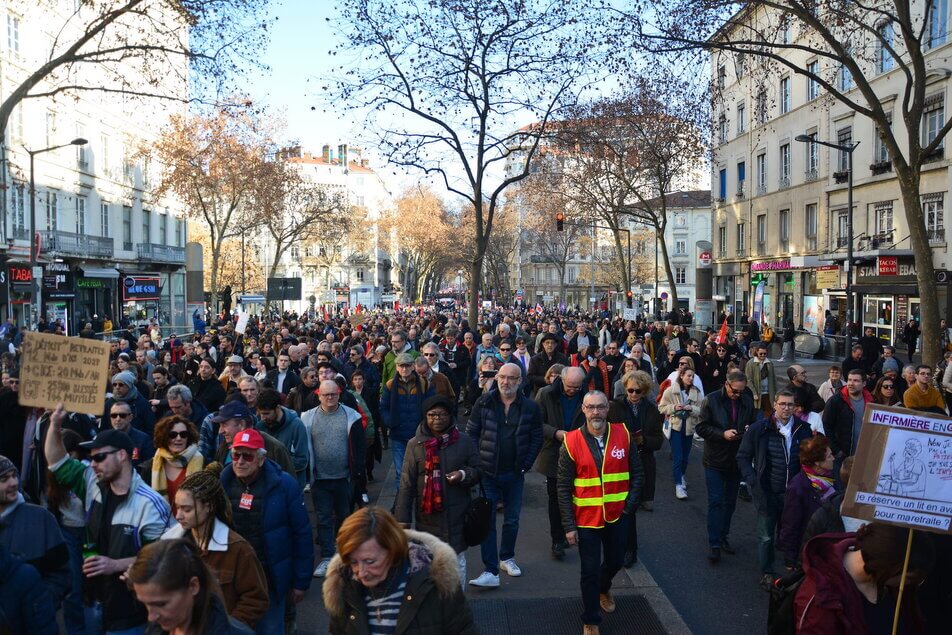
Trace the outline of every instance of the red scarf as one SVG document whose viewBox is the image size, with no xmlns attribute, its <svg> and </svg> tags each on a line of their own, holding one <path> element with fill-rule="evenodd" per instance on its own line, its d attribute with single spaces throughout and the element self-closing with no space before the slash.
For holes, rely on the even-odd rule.
<svg viewBox="0 0 952 635">
<path fill-rule="evenodd" d="M 427 439 L 424 443 L 425 450 L 424 473 L 425 482 L 421 506 L 421 510 L 425 515 L 443 511 L 443 475 L 440 471 L 440 455 L 439 451 L 455 443 L 459 438 L 459 430 L 454 426 L 449 432 L 440 436 Z"/>
</svg>

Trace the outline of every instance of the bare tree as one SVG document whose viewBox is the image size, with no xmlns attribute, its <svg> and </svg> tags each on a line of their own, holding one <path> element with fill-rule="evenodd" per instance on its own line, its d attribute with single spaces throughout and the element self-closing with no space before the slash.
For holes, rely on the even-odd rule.
<svg viewBox="0 0 952 635">
<path fill-rule="evenodd" d="M 438 177 L 448 191 L 462 197 L 473 214 L 476 250 L 470 263 L 470 323 L 476 324 L 479 284 L 498 206 L 507 188 L 529 175 L 529 165 L 554 115 L 574 99 L 574 90 L 603 67 L 598 56 L 611 45 L 600 37 L 602 13 L 593 11 L 586 0 L 374 0 L 343 0 L 341 28 L 358 64 L 344 66 L 334 94 L 338 104 L 369 111 L 368 128 L 391 163 Z M 516 130 L 519 120 L 539 122 Z"/>
<path fill-rule="evenodd" d="M 314 219 L 307 238 L 302 242 L 305 254 L 302 260 L 304 267 L 324 271 L 325 288 L 330 289 L 330 276 L 331 270 L 342 266 L 349 254 L 357 253 L 366 248 L 368 239 L 366 229 L 367 209 L 361 206 L 343 204 L 336 214 L 321 214 L 319 218 Z"/>
<path fill-rule="evenodd" d="M 736 65 L 759 64 L 768 75 L 788 71 L 815 82 L 827 97 L 870 119 L 887 151 L 896 177 L 910 234 L 920 297 L 923 361 L 933 366 L 941 357 L 938 296 L 934 278 L 935 271 L 920 194 L 920 182 L 923 165 L 935 160 L 952 125 L 952 117 L 923 133 L 930 84 L 946 58 L 931 59 L 930 50 L 948 41 L 947 15 L 933 15 L 940 2 L 897 0 L 877 2 L 841 2 L 830 0 L 763 1 L 742 6 L 725 0 L 636 0 L 631 3 L 619 35 L 631 34 L 643 50 L 664 55 L 713 51 Z M 873 80 L 896 68 L 898 117 L 893 121 Z M 815 58 L 820 62 L 811 67 L 806 60 Z"/>
</svg>

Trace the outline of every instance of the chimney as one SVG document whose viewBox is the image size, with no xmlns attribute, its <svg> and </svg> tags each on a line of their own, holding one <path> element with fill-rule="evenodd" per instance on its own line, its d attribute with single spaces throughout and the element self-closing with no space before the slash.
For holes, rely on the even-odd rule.
<svg viewBox="0 0 952 635">
<path fill-rule="evenodd" d="M 326 163 L 330 163 L 330 146 L 326 144 L 322 146 L 322 160 Z"/>
<path fill-rule="evenodd" d="M 347 148 L 347 144 L 340 144 L 338 147 L 338 151 L 339 165 L 345 167 L 348 165 Z"/>
<path fill-rule="evenodd" d="M 369 166 L 369 160 L 364 158 L 363 157 L 360 161 L 360 166 L 363 168 L 368 168 Z"/>
</svg>

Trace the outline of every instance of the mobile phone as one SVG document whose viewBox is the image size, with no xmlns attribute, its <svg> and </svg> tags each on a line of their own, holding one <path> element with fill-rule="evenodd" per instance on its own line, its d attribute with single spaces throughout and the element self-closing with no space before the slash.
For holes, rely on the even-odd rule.
<svg viewBox="0 0 952 635">
<path fill-rule="evenodd" d="M 486 378 L 491 378 L 496 376 L 497 372 L 497 371 L 493 370 L 491 371 L 482 371 L 481 376 L 481 377 Z"/>
</svg>

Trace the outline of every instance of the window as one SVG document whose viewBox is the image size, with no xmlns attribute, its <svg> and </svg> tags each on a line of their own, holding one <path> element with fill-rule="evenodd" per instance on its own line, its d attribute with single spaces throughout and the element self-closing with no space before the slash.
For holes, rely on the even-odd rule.
<svg viewBox="0 0 952 635">
<path fill-rule="evenodd" d="M 948 34 L 948 0 L 931 0 L 930 11 L 928 17 L 928 26 L 925 37 L 923 39 L 923 48 L 927 50 L 941 45 L 946 43 Z"/>
<path fill-rule="evenodd" d="M 46 114 L 46 142 L 47 146 L 53 146 L 54 144 L 55 135 L 57 128 L 57 116 L 55 112 L 49 109 Z"/>
<path fill-rule="evenodd" d="M 746 223 L 738 223 L 736 230 L 737 254 L 740 255 L 744 255 L 746 248 Z"/>
<path fill-rule="evenodd" d="M 789 143 L 785 143 L 780 145 L 779 160 L 779 187 L 783 188 L 790 186 L 790 170 L 791 152 Z"/>
<path fill-rule="evenodd" d="M 888 148 L 881 138 L 877 131 L 875 139 L 874 158 L 874 162 L 884 163 L 890 161 L 889 151 Z M 892 113 L 887 113 L 887 120 L 891 128 L 892 118 Z"/>
<path fill-rule="evenodd" d="M 24 138 L 23 112 L 21 104 L 17 104 L 14 108 L 12 112 L 8 123 L 9 137 L 11 144 L 22 145 Z"/>
<path fill-rule="evenodd" d="M 746 132 L 746 107 L 744 102 L 737 104 L 737 133 L 740 134 Z"/>
<path fill-rule="evenodd" d="M 82 196 L 76 196 L 75 223 L 76 233 L 84 237 L 86 233 L 86 198 Z"/>
<path fill-rule="evenodd" d="M 109 160 L 110 156 L 109 151 L 109 147 L 110 143 L 107 135 L 104 134 L 100 136 L 100 161 L 99 170 L 100 174 L 107 174 L 111 168 Z"/>
<path fill-rule="evenodd" d="M 58 195 L 54 192 L 47 192 L 45 202 L 47 229 L 55 232 L 58 228 Z"/>
<path fill-rule="evenodd" d="M 837 226 L 837 249 L 848 245 L 849 230 L 848 226 L 849 222 L 846 208 L 838 211 L 836 218 Z"/>
<path fill-rule="evenodd" d="M 356 277 L 359 282 L 363 282 L 364 280 L 364 272 L 361 268 L 356 271 Z"/>
<path fill-rule="evenodd" d="M 719 89 L 724 89 L 726 84 L 726 67 L 722 65 L 718 67 L 717 74 L 717 84 Z"/>
<path fill-rule="evenodd" d="M 789 229 L 790 213 L 789 209 L 780 210 L 778 218 L 780 234 L 780 245 L 782 251 L 787 251 L 789 248 Z"/>
<path fill-rule="evenodd" d="M 142 209 L 142 238 L 141 242 L 146 243 L 151 243 L 151 234 L 152 214 L 150 210 Z"/>
<path fill-rule="evenodd" d="M 843 146 L 852 146 L 852 131 L 851 127 L 840 129 L 837 133 L 837 144 Z M 849 168 L 849 152 L 842 150 L 838 150 L 837 169 L 839 171 L 847 171 Z"/>
<path fill-rule="evenodd" d="M 817 204 L 808 204 L 805 208 L 804 218 L 806 243 L 809 250 L 813 250 L 817 249 Z"/>
<path fill-rule="evenodd" d="M 123 206 L 123 214 L 122 218 L 123 226 L 123 243 L 124 241 L 123 249 L 128 251 L 132 250 L 133 243 L 132 240 L 132 210 L 131 206 Z"/>
<path fill-rule="evenodd" d="M 176 246 L 180 247 L 184 247 L 185 233 L 185 221 L 180 218 L 176 218 L 175 222 L 176 224 Z"/>
<path fill-rule="evenodd" d="M 782 21 L 780 28 L 780 39 L 782 44 L 789 45 L 792 40 L 792 33 L 789 18 L 783 16 Z"/>
<path fill-rule="evenodd" d="M 758 255 L 762 255 L 766 252 L 767 232 L 767 218 L 766 214 L 759 214 L 756 220 L 757 242 L 757 251 Z"/>
<path fill-rule="evenodd" d="M 168 214 L 159 214 L 159 234 L 157 238 L 157 243 L 165 245 L 168 244 L 168 236 L 167 232 L 168 228 Z"/>
<path fill-rule="evenodd" d="M 675 284 L 686 284 L 686 267 L 675 267 Z"/>
<path fill-rule="evenodd" d="M 813 77 L 807 77 L 807 100 L 813 100 L 817 98 L 819 94 L 819 82 Z M 819 61 L 813 61 L 807 64 L 807 72 L 817 76 L 819 75 Z"/>
<path fill-rule="evenodd" d="M 839 90 L 845 92 L 851 90 L 853 87 L 853 77 L 851 72 L 845 65 L 841 65 L 837 74 L 837 83 Z"/>
<path fill-rule="evenodd" d="M 719 117 L 718 122 L 718 128 L 719 132 L 718 134 L 720 143 L 726 143 L 728 139 L 728 125 L 726 115 L 722 113 Z"/>
<path fill-rule="evenodd" d="M 11 190 L 11 212 L 13 228 L 13 237 L 18 238 L 27 238 L 28 236 L 25 221 L 25 196 L 26 188 L 24 184 L 14 181 Z"/>
<path fill-rule="evenodd" d="M 674 250 L 675 255 L 686 255 L 687 252 L 686 247 L 686 240 L 680 239 L 675 241 L 675 252 Z"/>
<path fill-rule="evenodd" d="M 19 59 L 20 47 L 19 31 L 20 25 L 20 18 L 11 14 L 7 14 L 7 49 L 13 59 Z"/>
<path fill-rule="evenodd" d="M 727 228 L 723 226 L 718 228 L 718 245 L 719 255 L 722 256 L 726 254 L 727 248 Z"/>
<path fill-rule="evenodd" d="M 300 249 L 298 245 L 292 245 L 290 248 L 290 258 L 294 261 L 300 260 Z"/>
<path fill-rule="evenodd" d="M 790 81 L 789 77 L 785 77 L 780 80 L 779 95 L 779 101 L 780 113 L 784 114 L 789 112 L 791 107 L 790 100 Z"/>
<path fill-rule="evenodd" d="M 744 196 L 745 186 L 744 188 L 746 177 L 746 161 L 741 161 L 737 163 L 737 192 L 738 196 Z"/>
<path fill-rule="evenodd" d="M 746 73 L 746 58 L 745 54 L 741 52 L 736 54 L 735 63 L 735 74 L 738 79 L 742 78 Z"/>
<path fill-rule="evenodd" d="M 883 73 L 890 71 L 893 67 L 894 61 L 890 50 L 893 46 L 894 40 L 894 33 L 893 26 L 890 22 L 886 22 L 877 28 L 878 38 L 877 65 L 878 72 Z"/>
<path fill-rule="evenodd" d="M 726 168 L 721 168 L 719 171 L 719 198 L 722 200 L 726 199 L 727 195 L 727 172 Z"/>
<path fill-rule="evenodd" d="M 758 193 L 762 194 L 766 192 L 767 165 L 766 162 L 766 153 L 757 154 L 756 160 L 757 180 L 757 185 Z"/>
<path fill-rule="evenodd" d="M 922 133 L 922 147 L 926 147 L 935 140 L 944 123 L 944 111 L 943 94 L 939 93 L 933 95 L 927 96 L 924 103 Z M 941 147 L 945 144 L 943 139 L 937 147 Z"/>
<path fill-rule="evenodd" d="M 876 233 L 881 237 L 885 237 L 893 231 L 893 203 L 889 201 L 887 202 L 874 203 L 875 221 L 875 225 Z"/>
<path fill-rule="evenodd" d="M 86 145 L 76 145 L 76 151 L 77 167 L 82 170 L 85 170 L 88 166 L 87 150 Z M 76 138 L 85 138 L 85 126 L 81 123 L 76 123 Z"/>
<path fill-rule="evenodd" d="M 766 123 L 768 119 L 768 104 L 766 91 L 762 89 L 757 93 L 755 105 L 755 114 L 756 122 L 760 124 Z"/>
<path fill-rule="evenodd" d="M 819 146 L 815 141 L 817 138 L 817 132 L 813 132 L 808 135 L 813 141 L 807 144 L 806 162 L 805 167 L 807 180 L 814 180 L 818 177 L 819 155 Z"/>
<path fill-rule="evenodd" d="M 928 239 L 932 242 L 944 242 L 944 193 L 936 193 L 923 195 L 922 200 L 923 213 L 925 217 Z"/>
<path fill-rule="evenodd" d="M 110 213 L 110 208 L 108 202 L 100 202 L 100 236 L 105 237 L 109 236 L 110 221 L 109 217 Z"/>
</svg>

